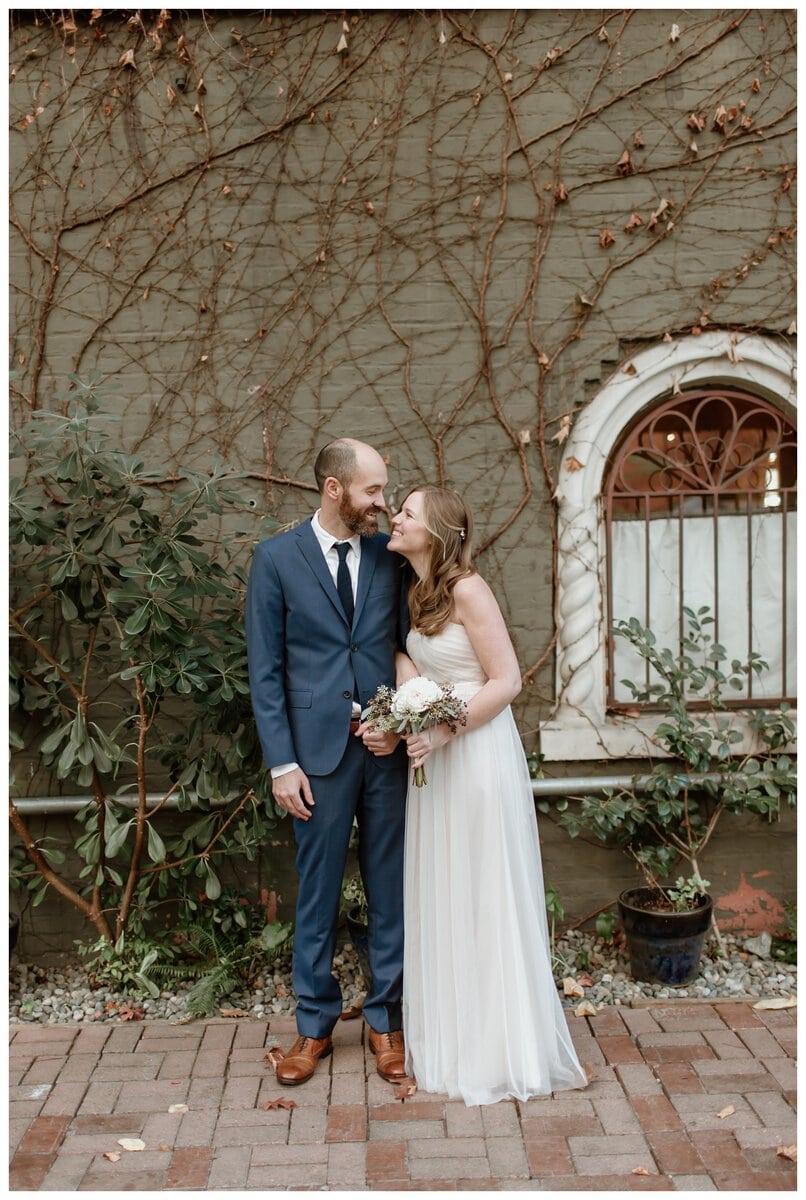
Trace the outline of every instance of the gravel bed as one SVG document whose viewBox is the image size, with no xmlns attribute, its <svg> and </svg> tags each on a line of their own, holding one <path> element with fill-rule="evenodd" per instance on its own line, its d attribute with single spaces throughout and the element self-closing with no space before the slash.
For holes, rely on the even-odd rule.
<svg viewBox="0 0 806 1200">
<path fill-rule="evenodd" d="M 796 995 L 797 967 L 771 959 L 757 940 L 722 934 L 726 956 L 718 958 L 714 942 L 707 944 L 702 956 L 700 976 L 688 986 L 672 988 L 632 980 L 625 949 L 602 941 L 597 935 L 573 930 L 557 940 L 556 976 L 589 976 L 593 983 L 583 982 L 584 999 L 596 1006 L 624 1005 L 651 1000 L 712 1000 L 788 997 Z M 36 1023 L 45 1024 L 115 1022 L 133 1019 L 183 1019 L 190 982 L 174 985 L 152 998 L 102 987 L 91 988 L 86 962 L 47 968 L 28 963 L 14 962 L 10 970 L 9 1020 L 11 1024 Z M 257 979 L 250 990 L 231 993 L 220 1005 L 256 1017 L 293 1014 L 295 1007 L 288 960 L 279 960 L 274 969 Z M 345 1010 L 355 1004 L 366 990 L 353 946 L 346 942 L 334 959 L 334 970 L 341 983 Z M 579 995 L 562 999 L 566 1006 L 575 1007 L 582 1002 Z"/>
</svg>

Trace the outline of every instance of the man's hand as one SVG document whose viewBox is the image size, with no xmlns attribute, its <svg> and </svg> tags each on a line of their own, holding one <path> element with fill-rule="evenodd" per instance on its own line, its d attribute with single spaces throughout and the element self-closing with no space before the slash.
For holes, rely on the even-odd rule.
<svg viewBox="0 0 806 1200">
<path fill-rule="evenodd" d="M 275 778 L 272 783 L 272 790 L 274 798 L 278 805 L 293 816 L 305 821 L 309 819 L 311 815 L 309 808 L 314 806 L 315 802 L 313 798 L 308 778 L 302 770 L 298 767 Z"/>
<path fill-rule="evenodd" d="M 393 753 L 400 741 L 400 735 L 393 732 L 384 732 L 376 731 L 370 723 L 366 722 L 359 726 L 354 736 L 362 738 L 366 748 L 377 757 L 387 756 Z"/>
</svg>

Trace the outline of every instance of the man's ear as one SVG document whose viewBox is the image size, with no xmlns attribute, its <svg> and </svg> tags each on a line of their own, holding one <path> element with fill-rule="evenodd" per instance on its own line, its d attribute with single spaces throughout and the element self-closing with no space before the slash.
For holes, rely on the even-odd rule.
<svg viewBox="0 0 806 1200">
<path fill-rule="evenodd" d="M 323 489 L 323 494 L 329 498 L 336 501 L 340 500 L 344 490 L 341 484 L 337 478 L 332 476 L 326 478 Z"/>
</svg>

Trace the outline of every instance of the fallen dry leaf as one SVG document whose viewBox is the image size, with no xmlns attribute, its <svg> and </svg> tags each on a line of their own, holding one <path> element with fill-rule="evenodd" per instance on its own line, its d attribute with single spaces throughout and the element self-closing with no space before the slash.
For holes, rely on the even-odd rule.
<svg viewBox="0 0 806 1200">
<path fill-rule="evenodd" d="M 125 1150 L 133 1152 L 136 1151 L 141 1151 L 145 1149 L 145 1143 L 142 1139 L 136 1138 L 122 1138 L 117 1140 L 117 1144 L 121 1146 Z"/>
<path fill-rule="evenodd" d="M 752 1006 L 758 1010 L 773 1010 L 790 1008 L 798 1006 L 796 997 L 776 997 L 774 998 L 767 998 L 760 1000 Z"/>
<path fill-rule="evenodd" d="M 585 973 L 577 974 L 577 982 L 584 987 L 590 987 L 594 985 L 594 980 L 589 974 Z"/>
<path fill-rule="evenodd" d="M 564 996 L 571 996 L 583 998 L 585 993 L 583 988 L 580 984 L 578 980 L 573 977 L 569 976 L 562 979 Z"/>
<path fill-rule="evenodd" d="M 168 1114 L 183 1113 L 190 1111 L 188 1105 L 183 1103 L 177 1103 L 169 1106 L 168 1110 Z"/>
<path fill-rule="evenodd" d="M 351 1007 L 343 1011 L 340 1015 L 340 1020 L 345 1021 L 355 1019 L 362 1016 L 364 996 L 361 996 Z"/>
<path fill-rule="evenodd" d="M 104 1152 L 103 1157 L 111 1162 L 118 1162 L 122 1156 L 120 1152 Z"/>
<path fill-rule="evenodd" d="M 262 1104 L 261 1108 L 267 1111 L 275 1109 L 292 1109 L 297 1107 L 297 1102 L 291 1098 L 281 1097 L 276 1099 L 267 1101 Z"/>
<path fill-rule="evenodd" d="M 394 1095 L 396 1099 L 404 1100 L 414 1095 L 417 1090 L 417 1084 L 415 1079 L 408 1077 L 394 1088 Z"/>
<path fill-rule="evenodd" d="M 788 1146 L 779 1146 L 776 1151 L 776 1154 L 793 1162 L 797 1162 L 797 1149 L 796 1145 L 792 1145 Z"/>
<path fill-rule="evenodd" d="M 633 1168 L 631 1172 L 634 1175 L 649 1176 L 655 1173 L 643 1166 L 638 1166 Z"/>
<path fill-rule="evenodd" d="M 281 1060 L 285 1057 L 285 1053 L 280 1046 L 275 1046 L 270 1048 L 264 1057 L 264 1062 L 265 1061 L 276 1070 L 276 1067 Z"/>
<path fill-rule="evenodd" d="M 735 1106 L 731 1105 L 728 1105 L 717 1113 L 717 1116 L 719 1119 L 723 1119 L 735 1113 Z"/>
<path fill-rule="evenodd" d="M 219 1016 L 226 1018 L 238 1018 L 247 1017 L 251 1014 L 245 1010 L 234 1008 L 219 1008 Z"/>
<path fill-rule="evenodd" d="M 575 1015 L 579 1017 L 590 1016 L 596 1015 L 598 1011 L 597 1007 L 589 1000 L 583 1000 L 574 1010 Z"/>
<path fill-rule="evenodd" d="M 118 1009 L 118 1013 L 120 1021 L 137 1020 L 141 1020 L 144 1016 L 144 1008 L 133 1006 L 124 1002 Z"/>
<path fill-rule="evenodd" d="M 159 1152 L 170 1152 L 173 1148 L 172 1146 L 166 1143 L 161 1143 L 159 1146 Z"/>
</svg>

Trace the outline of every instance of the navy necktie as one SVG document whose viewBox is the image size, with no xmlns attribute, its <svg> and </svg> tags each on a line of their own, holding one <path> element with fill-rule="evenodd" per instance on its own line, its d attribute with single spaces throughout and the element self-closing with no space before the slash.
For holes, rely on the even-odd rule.
<svg viewBox="0 0 806 1200">
<path fill-rule="evenodd" d="M 354 602 L 351 578 L 346 559 L 347 554 L 351 548 L 350 542 L 335 542 L 335 548 L 339 557 L 336 584 L 340 600 L 349 624 L 352 625 L 354 610 Z"/>
</svg>

